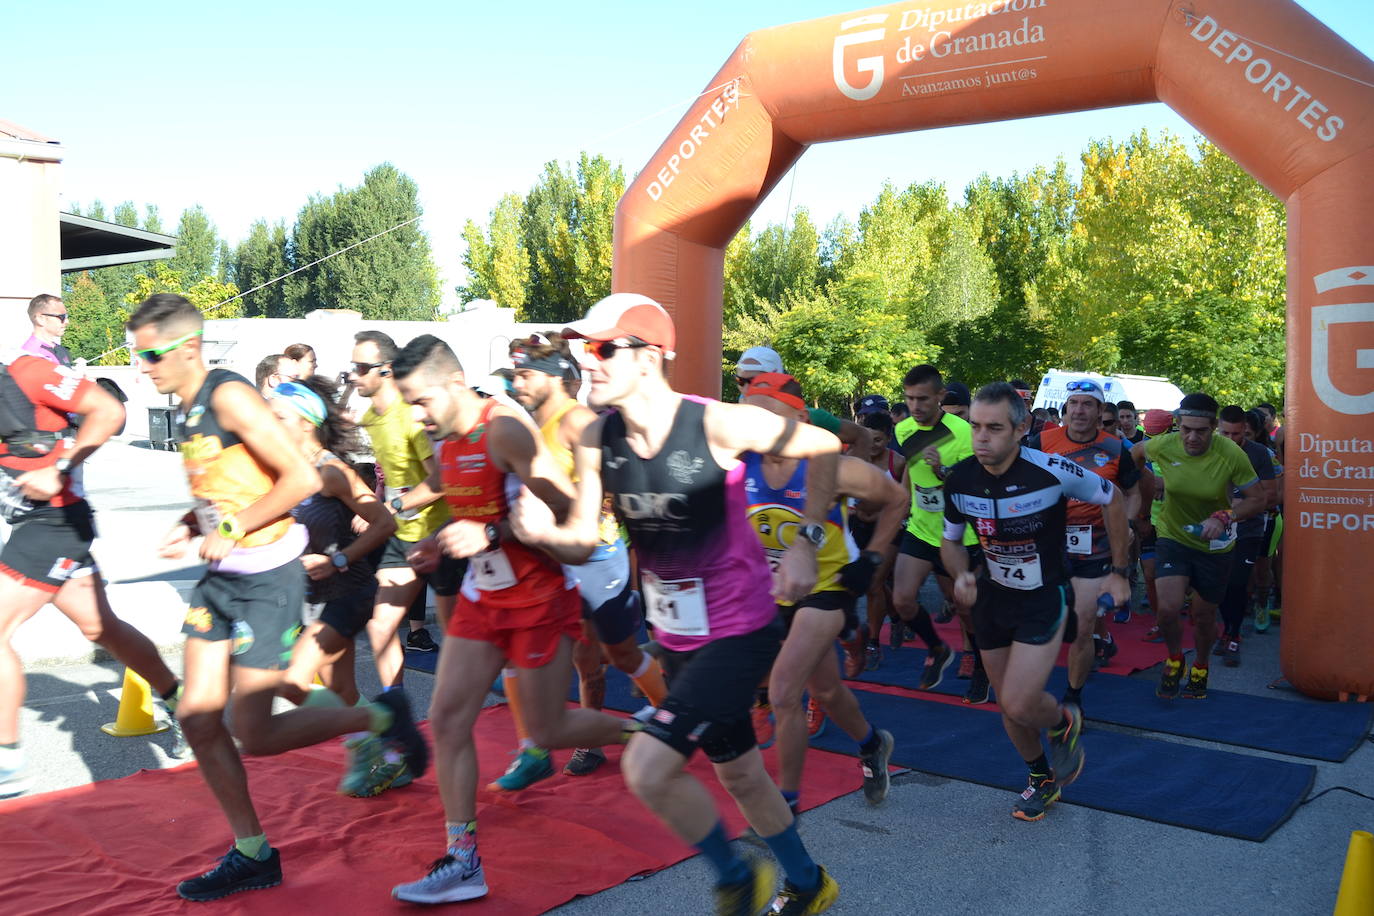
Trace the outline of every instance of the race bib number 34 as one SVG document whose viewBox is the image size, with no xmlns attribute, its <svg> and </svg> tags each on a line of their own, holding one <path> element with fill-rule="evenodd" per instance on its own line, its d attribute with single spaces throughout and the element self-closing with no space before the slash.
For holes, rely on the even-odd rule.
<svg viewBox="0 0 1374 916">
<path fill-rule="evenodd" d="M 916 491 L 917 506 L 922 510 L 933 513 L 944 512 L 944 495 L 942 487 L 926 488 L 917 486 Z"/>
<path fill-rule="evenodd" d="M 989 573 L 993 581 L 1005 587 L 1020 590 L 1032 590 L 1042 587 L 1043 581 L 1040 560 L 1038 555 L 1022 557 L 1010 557 L 986 554 Z"/>
<path fill-rule="evenodd" d="M 710 633 L 703 581 L 699 578 L 672 580 L 663 580 L 653 573 L 646 570 L 642 574 L 642 587 L 648 618 L 654 627 L 676 635 L 687 636 L 704 636 Z"/>
</svg>

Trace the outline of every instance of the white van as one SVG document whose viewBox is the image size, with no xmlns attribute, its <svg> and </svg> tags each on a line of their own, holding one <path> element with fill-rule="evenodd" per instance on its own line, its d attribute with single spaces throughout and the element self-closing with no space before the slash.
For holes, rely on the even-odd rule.
<svg viewBox="0 0 1374 916">
<path fill-rule="evenodd" d="M 1184 393 L 1166 378 L 1123 374 L 1109 376 L 1092 372 L 1077 372 L 1053 369 L 1043 375 L 1033 403 L 1033 408 L 1052 407 L 1061 410 L 1068 396 L 1066 384 L 1075 379 L 1092 378 L 1101 384 L 1108 400 L 1115 402 L 1123 400 L 1131 401 L 1141 413 L 1149 409 L 1176 410 Z"/>
</svg>

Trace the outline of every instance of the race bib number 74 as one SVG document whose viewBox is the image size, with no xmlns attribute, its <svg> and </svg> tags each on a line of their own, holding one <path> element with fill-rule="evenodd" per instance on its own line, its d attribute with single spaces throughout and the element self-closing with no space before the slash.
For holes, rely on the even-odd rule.
<svg viewBox="0 0 1374 916">
<path fill-rule="evenodd" d="M 1022 557 L 1011 557 L 986 554 L 989 574 L 994 582 L 1005 587 L 1020 590 L 1032 590 L 1042 587 L 1043 581 L 1039 554 Z"/>
</svg>

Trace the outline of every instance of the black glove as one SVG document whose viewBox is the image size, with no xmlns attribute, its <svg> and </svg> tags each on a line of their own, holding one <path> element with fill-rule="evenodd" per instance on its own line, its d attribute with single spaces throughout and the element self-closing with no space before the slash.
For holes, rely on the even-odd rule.
<svg viewBox="0 0 1374 916">
<path fill-rule="evenodd" d="M 871 585 L 876 571 L 882 562 L 882 555 L 873 551 L 866 550 L 861 552 L 858 558 L 841 568 L 839 575 L 839 584 L 852 595 L 861 596 L 867 593 Z"/>
</svg>

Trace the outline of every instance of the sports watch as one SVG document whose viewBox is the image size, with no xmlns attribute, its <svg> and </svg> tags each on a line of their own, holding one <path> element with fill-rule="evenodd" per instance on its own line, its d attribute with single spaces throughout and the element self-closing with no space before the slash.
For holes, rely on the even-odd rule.
<svg viewBox="0 0 1374 916">
<path fill-rule="evenodd" d="M 223 517 L 218 526 L 217 531 L 220 536 L 229 540 L 238 541 L 242 540 L 247 533 L 235 516 L 231 514 Z"/>
<path fill-rule="evenodd" d="M 816 547 L 820 547 L 824 543 L 826 535 L 824 525 L 813 523 L 804 524 L 800 529 L 800 533 L 802 537 Z"/>
<path fill-rule="evenodd" d="M 1110 573 L 1115 574 L 1125 579 L 1129 580 L 1131 571 L 1130 567 L 1126 566 L 1112 566 L 1108 569 Z"/>
<path fill-rule="evenodd" d="M 402 498 L 398 496 L 391 499 L 389 504 L 392 509 L 398 513 L 403 510 Z"/>
<path fill-rule="evenodd" d="M 330 558 L 335 569 L 340 572 L 346 571 L 350 565 L 347 557 L 343 551 L 335 551 Z"/>
<path fill-rule="evenodd" d="M 490 549 L 498 547 L 501 539 L 500 530 L 496 524 L 492 523 L 487 523 L 484 530 L 488 541 L 488 548 Z"/>
<path fill-rule="evenodd" d="M 71 473 L 71 468 L 72 462 L 66 457 L 57 459 L 53 466 L 60 475 L 68 477 Z"/>
</svg>

